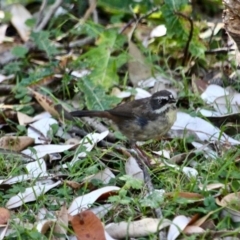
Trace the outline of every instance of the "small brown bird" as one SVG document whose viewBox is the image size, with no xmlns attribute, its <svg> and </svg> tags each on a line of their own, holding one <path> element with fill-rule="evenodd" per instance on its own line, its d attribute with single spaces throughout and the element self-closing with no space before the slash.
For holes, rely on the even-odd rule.
<svg viewBox="0 0 240 240">
<path fill-rule="evenodd" d="M 131 143 L 135 143 L 137 141 L 144 141 L 152 139 L 158 139 L 169 131 L 176 119 L 176 101 L 172 93 L 166 90 L 162 90 L 153 94 L 152 96 L 147 98 L 136 100 L 131 101 L 118 106 L 114 108 L 109 110 L 99 111 L 91 110 L 93 111 L 74 111 L 69 114 L 75 117 L 94 117 L 107 118 L 112 120 L 118 127 L 121 132 L 129 139 Z"/>
</svg>

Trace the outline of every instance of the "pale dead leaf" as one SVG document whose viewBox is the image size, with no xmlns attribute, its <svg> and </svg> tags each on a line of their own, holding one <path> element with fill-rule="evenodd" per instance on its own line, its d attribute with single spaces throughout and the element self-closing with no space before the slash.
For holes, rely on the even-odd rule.
<svg viewBox="0 0 240 240">
<path fill-rule="evenodd" d="M 36 226 L 37 231 L 43 234 L 44 234 L 55 224 L 57 220 L 52 218 L 53 219 L 47 219 L 39 221 Z"/>
<path fill-rule="evenodd" d="M 125 165 L 125 170 L 126 174 L 132 176 L 137 179 L 139 179 L 143 181 L 144 181 L 144 175 L 142 170 L 139 166 L 136 160 L 136 159 L 131 156 L 130 156 L 126 162 Z"/>
<path fill-rule="evenodd" d="M 90 133 L 83 138 L 79 143 L 80 148 L 82 146 L 86 147 L 85 148 L 85 151 L 81 152 L 78 154 L 76 154 L 69 164 L 72 166 L 82 158 L 87 156 L 87 152 L 90 152 L 96 144 L 97 143 L 102 140 L 108 135 L 109 131 L 105 131 L 101 133 Z"/>
<path fill-rule="evenodd" d="M 157 232 L 164 228 L 168 227 L 171 223 L 171 221 L 167 219 L 144 218 L 144 219 L 136 221 L 130 222 L 126 222 L 112 223 L 105 225 L 105 229 L 111 237 L 118 239 L 125 239 L 127 236 L 128 238 L 141 237 L 148 236 Z"/>
<path fill-rule="evenodd" d="M 238 93 L 233 93 L 235 94 L 230 94 L 226 96 L 222 96 L 215 99 L 214 104 L 214 109 L 220 113 L 222 115 L 233 113 L 239 113 L 240 107 L 240 94 Z"/>
<path fill-rule="evenodd" d="M 167 29 L 165 25 L 164 24 L 160 24 L 162 25 L 159 25 L 152 30 L 150 34 L 150 37 L 153 38 L 157 37 L 161 37 L 165 35 L 166 35 Z"/>
<path fill-rule="evenodd" d="M 75 198 L 71 204 L 68 210 L 68 213 L 73 216 L 82 211 L 80 210 L 83 209 L 89 208 L 89 206 L 95 202 L 100 196 L 107 193 L 107 194 L 111 194 L 111 193 L 119 190 L 121 188 L 113 186 L 112 186 L 108 186 L 96 190 L 82 196 Z"/>
<path fill-rule="evenodd" d="M 135 96 L 136 101 L 138 99 L 149 97 L 152 95 L 147 91 L 141 88 L 137 88 L 135 89 L 137 92 Z"/>
<path fill-rule="evenodd" d="M 12 24 L 16 29 L 23 41 L 25 42 L 29 40 L 30 32 L 30 28 L 25 24 L 26 20 L 31 19 L 32 17 L 31 13 L 22 5 L 20 4 L 12 4 L 10 9 L 11 17 L 11 22 Z"/>
<path fill-rule="evenodd" d="M 61 181 L 59 181 L 55 183 L 50 185 L 39 185 L 30 187 L 25 189 L 25 190 L 23 193 L 21 192 L 17 194 L 17 195 L 10 198 L 6 204 L 6 207 L 9 209 L 15 208 L 20 206 L 24 204 L 25 203 L 35 201 L 40 195 L 44 194 L 51 189 L 61 184 Z"/>
<path fill-rule="evenodd" d="M 229 93 L 229 91 L 217 85 L 211 84 L 213 85 L 209 85 L 206 89 L 201 95 L 201 98 L 207 103 L 212 104 L 215 100 L 217 98 L 223 96 L 227 96 Z"/>
<path fill-rule="evenodd" d="M 167 240 L 174 240 L 178 237 L 188 224 L 189 223 L 191 219 L 183 215 L 182 215 L 175 217 L 171 225 L 170 226 L 167 237 Z"/>
<path fill-rule="evenodd" d="M 206 232 L 203 228 L 196 226 L 187 226 L 183 231 L 183 233 L 191 235 L 194 234 L 200 234 Z"/>
<path fill-rule="evenodd" d="M 210 123 L 198 117 L 193 117 L 186 113 L 181 112 L 177 112 L 177 119 L 171 129 L 172 130 L 184 130 L 185 135 L 187 131 L 189 131 L 195 133 L 201 141 L 219 141 L 223 143 L 227 143 L 229 144 L 236 145 L 240 144 L 240 142 L 230 137 L 226 134 L 224 133 L 218 128 L 214 126 Z"/>
<path fill-rule="evenodd" d="M 240 222 L 240 213 L 239 208 L 240 196 L 240 192 L 235 192 L 237 193 L 232 193 L 227 195 L 221 199 L 221 201 L 218 200 L 220 199 L 216 199 L 216 203 L 221 206 L 226 208 L 223 210 L 223 214 L 231 217 L 232 221 L 236 222 Z"/>
<path fill-rule="evenodd" d="M 47 170 L 46 163 L 43 159 L 38 159 L 37 161 L 31 162 L 27 164 L 26 163 L 26 168 L 29 174 L 35 175 L 35 176 L 39 175 L 39 176 L 43 174 L 44 172 L 45 174 Z"/>
<path fill-rule="evenodd" d="M 7 232 L 9 224 L 9 223 L 8 221 L 7 225 L 3 226 L 1 226 L 0 231 L 0 240 L 3 240 Z"/>
<path fill-rule="evenodd" d="M 108 184 L 109 183 L 111 179 L 115 178 L 115 176 L 109 168 L 105 168 L 105 169 L 91 176 L 89 176 L 83 179 L 83 182 L 88 182 L 94 179 L 102 181 L 104 184 Z"/>
<path fill-rule="evenodd" d="M 8 27 L 8 25 L 7 24 L 3 24 L 1 25 L 0 26 L 0 44 L 3 43 L 6 37 L 6 31 Z M 0 81 L 1 83 L 1 79 L 0 77 Z"/>
<path fill-rule="evenodd" d="M 26 126 L 29 121 L 30 123 L 33 119 L 33 118 L 23 113 L 19 112 L 17 112 L 17 116 L 19 124 L 19 125 Z"/>
<path fill-rule="evenodd" d="M 52 136 L 52 134 L 49 134 L 52 130 L 51 126 L 54 124 L 58 125 L 58 123 L 55 119 L 46 117 L 48 118 L 43 118 L 33 123 L 29 124 L 27 131 L 28 136 L 35 139 L 35 144 L 44 144 L 49 143 L 53 140 L 48 137 Z"/>
<path fill-rule="evenodd" d="M 224 190 L 225 186 L 225 185 L 221 183 L 211 183 L 213 184 L 209 184 L 205 186 L 205 185 L 200 184 L 199 187 L 200 190 L 204 190 L 207 191 L 205 190 L 209 191 L 218 189 L 223 188 Z"/>
<path fill-rule="evenodd" d="M 52 144 L 49 144 L 45 145 L 38 145 L 33 147 L 33 149 L 36 151 L 34 152 L 29 149 L 25 149 L 22 153 L 32 157 L 33 159 L 37 160 L 43 157 L 48 154 L 56 153 L 60 153 L 75 147 L 75 145 L 62 145 Z"/>
</svg>

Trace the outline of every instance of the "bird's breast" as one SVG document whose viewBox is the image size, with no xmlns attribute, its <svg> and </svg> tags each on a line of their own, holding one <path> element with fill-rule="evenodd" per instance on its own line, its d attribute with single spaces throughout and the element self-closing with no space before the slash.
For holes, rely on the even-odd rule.
<svg viewBox="0 0 240 240">
<path fill-rule="evenodd" d="M 157 139 L 162 136 L 166 134 L 172 126 L 173 124 L 176 120 L 176 109 L 173 108 L 168 111 L 164 114 L 160 114 L 151 119 L 150 119 L 146 117 L 140 117 L 142 116 L 137 117 L 133 120 L 128 120 L 123 123 L 119 125 L 119 130 L 129 139 L 133 141 L 144 141 L 152 139 Z"/>
</svg>

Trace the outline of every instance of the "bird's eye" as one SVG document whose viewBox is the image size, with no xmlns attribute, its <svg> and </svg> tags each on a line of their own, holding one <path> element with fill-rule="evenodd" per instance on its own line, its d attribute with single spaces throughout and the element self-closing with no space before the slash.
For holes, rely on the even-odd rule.
<svg viewBox="0 0 240 240">
<path fill-rule="evenodd" d="M 161 104 L 162 100 L 160 99 L 158 99 L 158 103 Z"/>
</svg>

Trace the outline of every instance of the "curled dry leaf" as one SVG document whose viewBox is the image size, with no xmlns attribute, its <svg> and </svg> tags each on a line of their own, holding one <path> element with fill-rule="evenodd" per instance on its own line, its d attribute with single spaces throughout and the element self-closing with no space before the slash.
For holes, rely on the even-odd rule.
<svg viewBox="0 0 240 240">
<path fill-rule="evenodd" d="M 220 113 L 222 115 L 232 113 L 239 113 L 240 99 L 240 94 L 238 93 L 233 93 L 235 94 L 230 94 L 226 96 L 222 96 L 215 99 L 214 104 L 214 109 Z"/>
<path fill-rule="evenodd" d="M 60 117 L 59 113 L 55 110 L 53 101 L 49 98 L 48 97 L 41 94 L 35 91 L 30 88 L 27 88 L 30 90 L 34 97 L 38 102 L 44 109 L 44 110 L 48 112 L 53 116 L 58 117 L 56 118 L 60 118 Z"/>
<path fill-rule="evenodd" d="M 105 226 L 105 229 L 111 237 L 119 239 L 123 239 L 127 237 L 132 237 L 132 238 L 136 237 L 140 237 L 149 236 L 149 235 L 157 232 L 164 228 L 168 227 L 171 223 L 171 221 L 167 219 L 162 219 L 146 218 L 141 220 L 132 222 L 111 223 Z"/>
<path fill-rule="evenodd" d="M 78 240 L 86 240 L 93 239 L 102 240 L 106 240 L 106 239 L 103 226 L 101 222 L 92 211 L 88 210 L 86 210 L 74 216 L 71 216 L 71 224 Z"/>
<path fill-rule="evenodd" d="M 203 233 L 206 231 L 202 228 L 197 226 L 187 226 L 183 231 L 183 233 L 191 235 L 194 234 L 198 234 Z"/>
<path fill-rule="evenodd" d="M 216 203 L 221 206 L 226 208 L 223 210 L 223 214 L 231 217 L 232 221 L 236 222 L 240 222 L 240 210 L 239 206 L 240 198 L 240 192 L 236 192 L 238 193 L 232 193 L 225 196 L 225 197 L 221 199 L 221 201 L 218 199 L 216 199 Z"/>
<path fill-rule="evenodd" d="M 48 219 L 39 221 L 36 226 L 37 231 L 43 234 L 44 234 L 55 224 L 57 220 L 52 218 L 53 219 Z"/>
<path fill-rule="evenodd" d="M 209 85 L 203 93 L 201 94 L 201 98 L 207 103 L 212 104 L 218 97 L 225 96 L 229 94 L 229 92 L 223 88 L 217 85 L 211 84 L 213 85 Z"/>
<path fill-rule="evenodd" d="M 0 240 L 3 240 L 7 232 L 9 224 L 9 221 L 8 223 L 5 227 L 0 229 Z"/>
<path fill-rule="evenodd" d="M 182 215 L 175 217 L 173 221 L 170 226 L 167 237 L 168 240 L 175 240 L 181 233 L 186 227 L 190 221 L 191 219 L 183 215 Z"/>
<path fill-rule="evenodd" d="M 14 136 L 5 136 L 1 138 L 0 139 L 0 148 L 7 149 L 18 152 L 23 150 L 29 146 L 30 146 L 34 143 L 34 139 L 30 137 L 26 136 L 22 136 L 18 137 Z"/>
<path fill-rule="evenodd" d="M 10 213 L 8 209 L 1 207 L 0 208 L 0 224 L 3 225 L 1 224 L 6 224 L 10 218 Z"/>
<path fill-rule="evenodd" d="M 107 194 L 108 196 L 112 194 L 113 194 L 113 192 L 117 191 L 121 188 L 113 186 L 108 186 L 96 190 L 82 196 L 78 197 L 75 199 L 73 201 L 70 206 L 68 210 L 68 213 L 73 216 L 82 211 L 81 210 L 81 209 L 88 208 L 92 204 L 99 198 L 103 195 Z"/>
<path fill-rule="evenodd" d="M 190 225 L 195 226 L 201 227 L 200 226 L 205 223 L 210 216 L 215 213 L 214 211 L 210 211 L 208 214 L 202 217 Z"/>
<path fill-rule="evenodd" d="M 184 130 L 184 135 L 188 131 L 195 133 L 198 137 L 200 141 L 219 141 L 223 143 L 229 144 L 236 145 L 240 144 L 240 142 L 230 137 L 219 129 L 208 122 L 198 117 L 193 117 L 186 113 L 182 112 L 178 112 L 177 115 L 177 119 L 171 129 L 172 130 L 174 131 L 179 130 Z"/>
<path fill-rule="evenodd" d="M 209 184 L 205 186 L 205 185 L 200 184 L 199 187 L 200 190 L 211 191 L 211 190 L 220 189 L 222 188 L 223 190 L 225 187 L 225 185 L 221 183 L 211 183 L 213 184 Z"/>
<path fill-rule="evenodd" d="M 111 179 L 115 178 L 115 176 L 109 168 L 105 168 L 104 170 L 100 171 L 97 173 L 93 175 L 87 177 L 83 179 L 84 184 L 85 183 L 90 181 L 94 179 L 102 181 L 104 184 L 108 184 L 109 183 Z"/>
<path fill-rule="evenodd" d="M 57 212 L 57 220 L 53 230 L 54 234 L 60 234 L 64 237 L 58 237 L 58 240 L 65 240 L 66 238 L 68 226 L 68 215 L 66 205 L 64 204 L 61 208 L 59 212 Z"/>
</svg>

